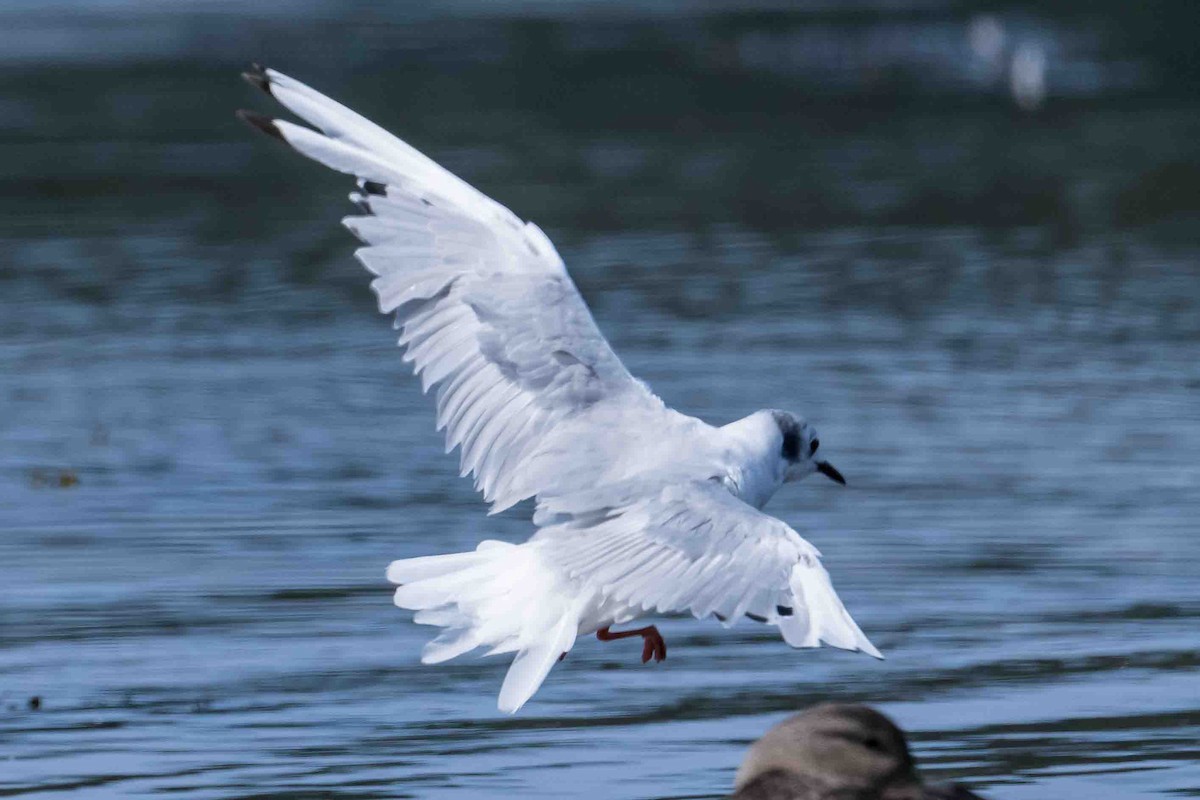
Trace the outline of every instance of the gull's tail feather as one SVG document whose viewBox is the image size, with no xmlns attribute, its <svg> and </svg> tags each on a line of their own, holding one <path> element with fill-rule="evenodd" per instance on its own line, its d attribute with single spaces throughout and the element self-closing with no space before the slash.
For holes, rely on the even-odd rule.
<svg viewBox="0 0 1200 800">
<path fill-rule="evenodd" d="M 845 608 L 833 587 L 826 570 L 816 559 L 799 561 L 793 568 L 789 582 L 794 604 L 790 615 L 779 617 L 778 623 L 784 639 L 791 647 L 817 647 L 823 642 L 836 648 L 860 651 L 882 660 L 882 654 L 867 638 Z"/>
<path fill-rule="evenodd" d="M 571 650 L 578 630 L 580 610 L 578 602 L 540 557 L 537 543 L 518 545 L 486 540 L 471 552 L 397 560 L 388 567 L 387 578 L 398 585 L 394 599 L 396 606 L 416 611 L 414 622 L 444 627 L 443 631 L 423 648 L 422 663 L 440 663 L 481 647 L 489 648 L 487 655 L 516 652 L 500 693 L 498 706 L 503 712 L 514 713 L 536 692 L 561 654 Z"/>
</svg>

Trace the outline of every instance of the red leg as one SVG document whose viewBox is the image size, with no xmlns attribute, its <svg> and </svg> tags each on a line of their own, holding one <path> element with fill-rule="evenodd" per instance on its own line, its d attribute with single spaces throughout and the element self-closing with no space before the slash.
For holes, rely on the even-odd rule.
<svg viewBox="0 0 1200 800">
<path fill-rule="evenodd" d="M 665 641 L 655 626 L 647 626 L 642 628 L 620 632 L 611 632 L 608 625 L 596 631 L 597 638 L 601 641 L 609 641 L 636 636 L 641 636 L 644 640 L 642 658 L 642 663 L 647 663 L 652 656 L 657 663 L 666 659 L 666 648 Z"/>
</svg>

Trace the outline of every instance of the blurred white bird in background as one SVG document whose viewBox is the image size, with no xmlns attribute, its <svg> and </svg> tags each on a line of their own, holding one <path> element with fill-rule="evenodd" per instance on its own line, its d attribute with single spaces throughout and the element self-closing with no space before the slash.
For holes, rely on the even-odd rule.
<svg viewBox="0 0 1200 800">
<path fill-rule="evenodd" d="M 1049 65 L 1048 49 L 1042 42 L 1049 34 L 1036 30 L 1012 35 L 999 18 L 991 14 L 978 14 L 971 19 L 966 30 L 966 38 L 971 55 L 969 66 L 984 85 L 999 84 L 1004 86 L 1012 100 L 1021 111 L 1034 112 L 1044 104 L 1048 90 L 1047 73 Z"/>
<path fill-rule="evenodd" d="M 1021 43 L 1013 54 L 1010 71 L 1010 92 L 1017 106 L 1024 111 L 1033 111 L 1041 107 L 1046 97 L 1047 87 L 1046 75 L 1047 67 L 1047 57 L 1044 49 L 1040 44 L 1031 41 Z"/>
<path fill-rule="evenodd" d="M 996 78 L 1003 71 L 1006 40 L 1006 32 L 1003 23 L 993 14 L 979 14 L 972 18 L 967 29 L 968 42 L 973 56 L 982 66 L 985 80 L 990 81 Z"/>
<path fill-rule="evenodd" d="M 766 409 L 719 428 L 672 410 L 626 370 L 598 329 L 554 247 L 544 233 L 363 117 L 278 71 L 256 68 L 244 77 L 320 131 L 242 111 L 241 118 L 302 154 L 359 180 L 351 199 L 363 214 L 343 221 L 365 244 L 355 254 L 371 273 L 381 312 L 394 314 L 400 343 L 426 391 L 436 390 L 437 424 L 495 513 L 535 497 L 534 535 L 522 545 L 487 540 L 472 552 L 399 560 L 388 568 L 398 606 L 416 611 L 414 621 L 446 629 L 423 649 L 422 661 L 436 664 L 480 647 L 489 654 L 516 653 L 499 694 L 499 708 L 513 713 L 529 699 L 580 634 L 595 633 L 602 640 L 642 636 L 644 661 L 666 657 L 665 643 L 654 626 L 619 632 L 609 628 L 653 612 L 687 611 L 732 625 L 743 616 L 777 628 L 791 647 L 834 646 L 879 655 L 838 599 L 816 549 L 780 520 L 759 511 L 781 485 L 817 472 L 844 484 L 839 472 L 819 456 L 816 430 L 798 415 Z"/>
</svg>

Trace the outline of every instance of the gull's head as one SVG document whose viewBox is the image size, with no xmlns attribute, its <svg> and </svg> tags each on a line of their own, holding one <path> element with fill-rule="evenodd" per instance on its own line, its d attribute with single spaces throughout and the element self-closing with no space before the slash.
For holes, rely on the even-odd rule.
<svg viewBox="0 0 1200 800">
<path fill-rule="evenodd" d="M 920 782 L 903 733 L 885 716 L 866 706 L 827 702 L 789 718 L 769 731 L 753 745 L 737 773 L 735 788 L 739 789 L 774 772 L 792 775 L 810 785 L 826 788 L 829 797 L 915 798 L 920 796 Z"/>
<path fill-rule="evenodd" d="M 788 482 L 800 480 L 815 472 L 819 472 L 837 483 L 845 485 L 846 481 L 839 471 L 819 455 L 820 441 L 815 428 L 801 417 L 786 411 L 772 410 L 770 413 L 779 430 L 779 454 L 784 463 L 784 480 Z"/>
</svg>

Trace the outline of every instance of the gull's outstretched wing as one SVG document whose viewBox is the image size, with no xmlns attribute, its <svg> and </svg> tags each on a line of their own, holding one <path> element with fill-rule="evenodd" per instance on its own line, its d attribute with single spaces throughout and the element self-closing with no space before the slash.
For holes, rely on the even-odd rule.
<svg viewBox="0 0 1200 800">
<path fill-rule="evenodd" d="M 559 511 L 557 522 L 548 520 L 534 538 L 545 549 L 546 557 L 574 580 L 580 581 L 617 606 L 649 612 L 689 611 L 699 619 L 713 614 L 730 626 L 743 616 L 779 627 L 786 642 L 793 647 L 816 647 L 822 642 L 842 649 L 857 650 L 882 658 L 845 609 L 832 586 L 817 549 L 781 521 L 750 506 L 733 496 L 718 480 L 672 483 L 648 492 L 644 484 L 627 495 L 626 505 L 604 504 L 601 512 Z M 581 493 L 572 502 L 587 502 Z M 616 497 L 612 488 L 602 491 Z"/>
<path fill-rule="evenodd" d="M 650 430 L 673 414 L 640 382 L 632 377 L 604 339 L 551 242 L 536 225 L 522 220 L 393 135 L 324 95 L 274 70 L 257 70 L 244 76 L 320 131 L 242 111 L 243 119 L 309 157 L 358 179 L 359 190 L 350 197 L 363 213 L 343 221 L 365 244 L 355 255 L 376 276 L 372 283 L 382 313 L 394 313 L 406 360 L 412 362 L 425 390 L 436 389 L 437 424 L 445 429 L 448 450 L 461 446 L 462 474 L 474 473 L 476 486 L 497 511 L 543 491 L 569 492 L 589 484 L 574 463 L 570 486 L 547 452 L 548 433 L 602 403 L 618 407 L 604 415 L 630 422 L 629 430 Z M 618 435 L 612 430 L 596 434 L 598 439 Z M 576 441 L 575 457 L 589 443 Z M 527 468 L 536 459 L 539 469 Z"/>
</svg>

